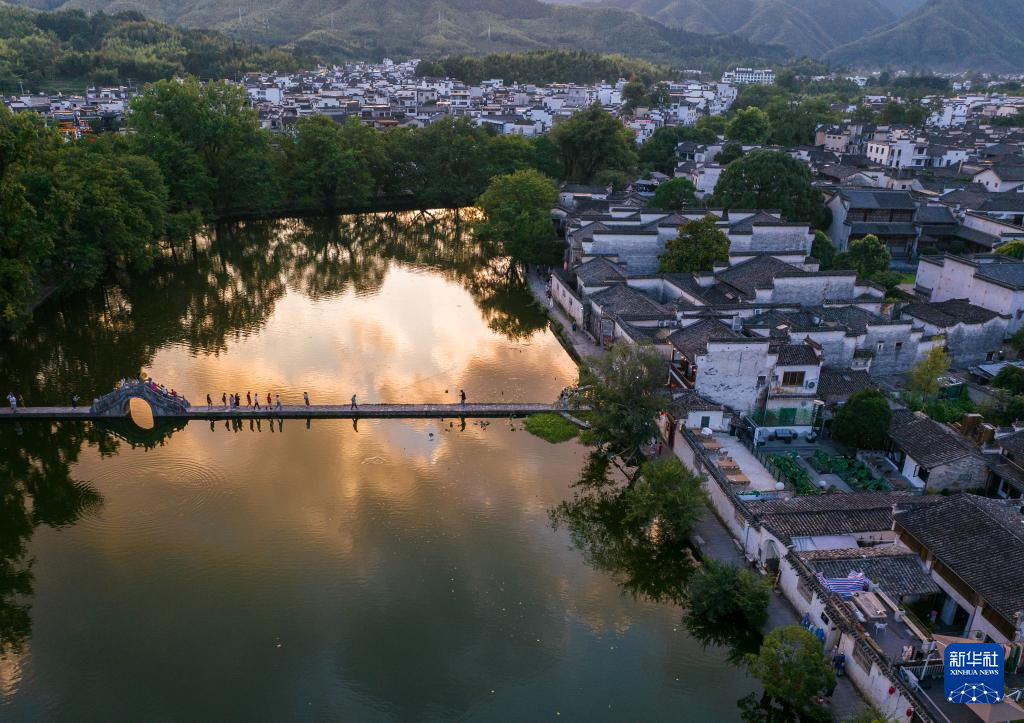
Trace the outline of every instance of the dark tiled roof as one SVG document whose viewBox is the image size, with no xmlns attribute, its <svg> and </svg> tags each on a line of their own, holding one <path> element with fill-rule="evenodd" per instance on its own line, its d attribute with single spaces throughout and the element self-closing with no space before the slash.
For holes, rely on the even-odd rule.
<svg viewBox="0 0 1024 723">
<path fill-rule="evenodd" d="M 930 501 L 927 496 L 917 496 L 901 493 L 873 493 L 868 493 L 804 496 L 788 499 L 747 502 L 748 508 L 756 517 L 788 546 L 793 537 L 864 533 L 891 529 L 893 506 L 924 504 Z"/>
<path fill-rule="evenodd" d="M 866 370 L 837 369 L 823 368 L 820 373 L 818 388 L 818 395 L 827 401 L 845 401 L 851 395 L 859 391 L 878 388 Z"/>
<path fill-rule="evenodd" d="M 704 319 L 676 331 L 668 338 L 669 343 L 679 351 L 691 359 L 699 355 L 706 353 L 708 341 L 722 339 L 737 339 L 742 337 L 732 329 L 716 319 Z"/>
<path fill-rule="evenodd" d="M 573 270 L 578 278 L 586 285 L 599 284 L 599 283 L 621 281 L 626 277 L 620 266 L 607 259 L 598 257 L 576 266 Z"/>
<path fill-rule="evenodd" d="M 894 414 L 888 435 L 898 446 L 924 468 L 929 469 L 956 461 L 973 454 L 973 449 L 961 436 L 945 426 L 929 418 L 922 413 L 913 413 L 906 410 L 901 410 Z"/>
<path fill-rule="evenodd" d="M 920 206 L 915 216 L 915 221 L 920 224 L 953 224 L 957 223 L 956 218 L 954 217 L 950 208 L 942 205 L 934 206 Z"/>
<path fill-rule="evenodd" d="M 730 233 L 738 235 L 748 235 L 752 234 L 754 225 L 763 225 L 778 226 L 793 225 L 783 221 L 776 217 L 763 211 L 758 211 L 756 214 L 731 224 L 729 228 Z"/>
<path fill-rule="evenodd" d="M 996 443 L 1004 449 L 1016 460 L 1020 460 L 1024 463 L 1024 430 L 1004 437 L 997 438 Z"/>
<path fill-rule="evenodd" d="M 942 499 L 940 504 L 910 510 L 897 515 L 896 521 L 944 565 L 959 577 L 1007 620 L 1012 621 L 1015 613 L 1024 610 L 1024 516 L 1021 512 L 1021 500 L 998 501 L 967 494 L 960 494 Z"/>
<path fill-rule="evenodd" d="M 870 234 L 878 236 L 915 236 L 917 231 L 916 228 L 912 222 L 854 222 L 850 224 L 851 228 L 851 236 L 859 237 Z"/>
<path fill-rule="evenodd" d="M 796 267 L 770 256 L 760 256 L 730 267 L 716 274 L 716 279 L 735 288 L 747 296 L 754 297 L 756 288 L 771 288 L 774 277 L 778 274 L 785 271 L 802 271 Z"/>
<path fill-rule="evenodd" d="M 851 204 L 851 208 L 868 209 L 915 209 L 916 205 L 910 194 L 905 191 L 885 190 L 854 188 L 842 188 L 839 193 Z"/>
<path fill-rule="evenodd" d="M 1012 193 L 1004 193 L 988 199 L 978 206 L 977 210 L 983 212 L 1024 212 L 1024 194 Z"/>
<path fill-rule="evenodd" d="M 885 545 L 881 546 L 842 550 L 801 551 L 797 553 L 812 569 L 827 577 L 844 578 L 851 572 L 862 572 L 891 597 L 899 598 L 906 595 L 928 595 L 940 593 L 941 589 L 924 568 L 919 556 L 900 547 Z"/>
<path fill-rule="evenodd" d="M 819 364 L 819 357 L 815 350 L 808 344 L 787 344 L 779 347 L 777 364 L 783 366 L 812 366 Z"/>
<path fill-rule="evenodd" d="M 668 309 L 640 292 L 622 284 L 616 284 L 589 297 L 605 312 L 625 317 L 657 317 L 673 316 Z"/>
<path fill-rule="evenodd" d="M 1018 262 L 1016 263 L 1006 263 L 984 264 L 980 265 L 976 273 L 976 277 L 992 280 L 1007 285 L 1019 288 L 1024 288 L 1024 263 Z"/>
<path fill-rule="evenodd" d="M 903 309 L 903 313 L 907 315 L 942 328 L 948 328 L 959 323 L 970 324 L 983 324 L 996 318 L 998 314 L 982 307 L 974 305 L 963 299 L 951 299 L 942 302 L 928 303 L 915 303 L 909 304 Z"/>
<path fill-rule="evenodd" d="M 1019 165 L 995 164 L 990 169 L 999 177 L 1001 181 L 1008 182 L 1013 182 L 1024 181 L 1024 166 Z"/>
<path fill-rule="evenodd" d="M 714 403 L 692 390 L 686 390 L 674 398 L 668 407 L 677 419 L 682 417 L 690 412 L 713 411 L 719 411 L 723 410 L 722 405 Z"/>
</svg>

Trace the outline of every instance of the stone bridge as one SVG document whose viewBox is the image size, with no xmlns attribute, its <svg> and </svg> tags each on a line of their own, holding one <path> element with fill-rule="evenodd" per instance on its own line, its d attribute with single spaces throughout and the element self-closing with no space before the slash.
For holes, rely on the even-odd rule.
<svg viewBox="0 0 1024 723">
<path fill-rule="evenodd" d="M 150 406 L 154 418 L 165 417 L 180 417 L 187 416 L 190 406 L 184 398 L 172 396 L 152 387 L 146 382 L 138 381 L 127 383 L 107 394 L 94 400 L 90 408 L 91 415 L 95 417 L 123 417 L 129 415 L 129 403 L 132 398 L 142 399 Z"/>
</svg>

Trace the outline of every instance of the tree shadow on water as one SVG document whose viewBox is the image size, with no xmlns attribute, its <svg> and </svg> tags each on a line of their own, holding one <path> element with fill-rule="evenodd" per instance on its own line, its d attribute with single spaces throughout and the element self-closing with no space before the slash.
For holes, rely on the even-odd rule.
<svg viewBox="0 0 1024 723">
<path fill-rule="evenodd" d="M 31 633 L 31 597 L 33 593 L 33 559 L 28 552 L 28 545 L 36 528 L 43 525 L 53 528 L 63 528 L 74 524 L 84 515 L 99 509 L 104 501 L 100 494 L 90 483 L 72 479 L 71 470 L 84 443 L 111 449 L 110 441 L 101 439 L 106 435 L 81 424 L 30 423 L 0 423 L 0 658 L 10 653 L 19 654 Z"/>
</svg>

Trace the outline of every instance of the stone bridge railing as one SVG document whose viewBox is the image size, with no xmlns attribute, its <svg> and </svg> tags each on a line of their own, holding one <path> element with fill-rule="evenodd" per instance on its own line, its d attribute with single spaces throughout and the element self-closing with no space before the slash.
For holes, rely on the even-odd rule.
<svg viewBox="0 0 1024 723">
<path fill-rule="evenodd" d="M 154 417 L 179 417 L 189 410 L 190 404 L 182 396 L 172 396 L 149 382 L 133 381 L 124 384 L 104 396 L 94 399 L 91 408 L 92 414 L 111 417 L 122 417 L 128 414 L 129 403 L 132 398 L 141 398 L 149 404 Z"/>
</svg>

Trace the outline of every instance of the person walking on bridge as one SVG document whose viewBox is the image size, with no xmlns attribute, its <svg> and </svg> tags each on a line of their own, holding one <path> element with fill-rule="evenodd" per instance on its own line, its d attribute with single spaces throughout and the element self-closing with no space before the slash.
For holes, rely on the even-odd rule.
<svg viewBox="0 0 1024 723">
<path fill-rule="evenodd" d="M 7 399 L 9 403 L 11 409 L 13 413 L 17 413 L 17 399 L 13 393 L 9 392 Z M 353 396 L 353 405 L 355 398 Z"/>
<path fill-rule="evenodd" d="M 309 396 L 308 391 L 304 391 L 303 394 L 304 402 L 306 407 L 310 407 L 310 400 Z"/>
<path fill-rule="evenodd" d="M 460 402 L 462 407 L 465 407 L 466 403 L 466 394 L 464 390 L 460 388 Z"/>
<path fill-rule="evenodd" d="M 80 397 L 76 394 L 71 395 L 71 405 L 72 409 L 77 408 Z"/>
<path fill-rule="evenodd" d="M 351 400 L 351 409 L 354 410 L 358 410 L 357 398 L 357 394 L 353 394 Z"/>
<path fill-rule="evenodd" d="M 253 409 L 257 410 L 261 408 L 260 407 L 259 395 L 257 394 L 254 401 Z"/>
<path fill-rule="evenodd" d="M 247 406 L 252 407 L 252 398 L 251 391 L 247 391 Z"/>
<path fill-rule="evenodd" d="M 208 407 L 212 407 L 212 399 L 210 394 L 209 393 L 206 395 L 207 405 Z"/>
<path fill-rule="evenodd" d="M 276 410 L 281 411 L 282 407 L 280 396 L 278 393 L 275 397 L 275 406 Z M 268 400 L 269 402 L 269 397 Z"/>
<path fill-rule="evenodd" d="M 226 408 L 227 408 L 228 404 L 228 399 L 226 393 L 222 393 L 222 406 Z"/>
<path fill-rule="evenodd" d="M 267 409 L 271 408 L 272 404 L 272 399 L 271 394 L 269 391 L 266 396 L 266 407 Z"/>
</svg>

